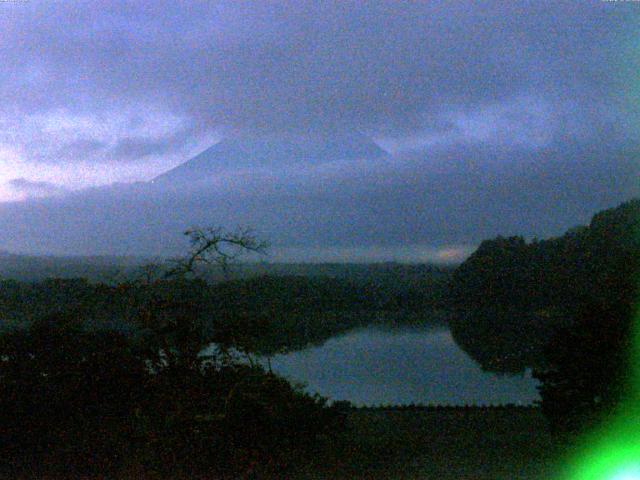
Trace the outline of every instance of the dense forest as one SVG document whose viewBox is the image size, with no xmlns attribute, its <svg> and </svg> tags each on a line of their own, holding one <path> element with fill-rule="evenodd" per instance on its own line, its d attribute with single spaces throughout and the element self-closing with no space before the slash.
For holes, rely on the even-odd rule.
<svg viewBox="0 0 640 480">
<path fill-rule="evenodd" d="M 640 200 L 634 200 L 596 214 L 588 226 L 571 229 L 561 237 L 527 243 L 522 237 L 498 238 L 486 241 L 453 274 L 450 289 L 450 303 L 457 312 L 450 324 L 456 341 L 487 370 L 514 372 L 532 366 L 541 382 L 542 407 L 554 426 L 562 430 L 576 430 L 615 408 L 630 392 L 631 374 L 637 370 L 630 362 L 634 307 L 637 297 L 640 261 Z"/>
</svg>

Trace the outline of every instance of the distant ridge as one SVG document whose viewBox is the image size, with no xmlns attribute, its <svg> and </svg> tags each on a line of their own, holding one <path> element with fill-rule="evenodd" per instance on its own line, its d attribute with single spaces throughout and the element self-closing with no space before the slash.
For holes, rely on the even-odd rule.
<svg viewBox="0 0 640 480">
<path fill-rule="evenodd" d="M 386 159 L 390 155 L 369 138 L 358 132 L 323 132 L 298 135 L 239 136 L 224 139 L 191 159 L 153 179 L 152 183 L 166 183 L 199 182 L 223 173 L 246 170 L 252 168 L 271 169 L 299 164 L 317 165 L 334 161 L 364 159 Z"/>
</svg>

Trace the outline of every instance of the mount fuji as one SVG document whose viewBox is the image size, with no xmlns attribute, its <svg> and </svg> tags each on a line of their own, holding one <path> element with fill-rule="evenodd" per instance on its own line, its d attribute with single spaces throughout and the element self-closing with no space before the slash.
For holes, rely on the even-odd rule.
<svg viewBox="0 0 640 480">
<path fill-rule="evenodd" d="M 226 138 L 187 161 L 153 179 L 152 183 L 159 186 L 200 183 L 214 178 L 219 175 L 225 175 L 253 170 L 276 171 L 293 167 L 316 166 L 336 162 L 344 162 L 360 160 L 373 160 L 384 161 L 391 158 L 390 154 L 381 148 L 373 140 L 358 132 L 323 132 L 298 135 L 287 134 L 252 136 L 237 136 Z"/>
</svg>

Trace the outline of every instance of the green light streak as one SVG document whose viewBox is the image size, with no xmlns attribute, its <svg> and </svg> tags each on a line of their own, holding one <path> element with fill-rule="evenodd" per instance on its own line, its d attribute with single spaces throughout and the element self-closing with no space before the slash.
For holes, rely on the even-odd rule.
<svg viewBox="0 0 640 480">
<path fill-rule="evenodd" d="M 633 369 L 629 374 L 628 381 L 632 383 L 632 397 L 620 406 L 609 421 L 605 423 L 584 438 L 579 447 L 575 450 L 568 463 L 568 473 L 560 478 L 568 480 L 640 480 L 640 314 L 635 314 L 632 347 L 629 354 L 633 360 Z"/>
</svg>

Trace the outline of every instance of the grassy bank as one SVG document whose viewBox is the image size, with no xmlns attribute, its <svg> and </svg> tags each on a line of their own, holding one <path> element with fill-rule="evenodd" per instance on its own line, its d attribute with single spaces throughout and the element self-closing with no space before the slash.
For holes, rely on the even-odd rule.
<svg viewBox="0 0 640 480">
<path fill-rule="evenodd" d="M 553 472 L 557 457 L 556 449 L 548 432 L 544 418 L 538 409 L 472 409 L 442 410 L 353 410 L 347 417 L 346 431 L 333 442 L 334 448 L 318 451 L 313 462 L 301 469 L 297 478 L 320 479 L 368 479 L 509 480 L 545 480 L 554 478 Z"/>
</svg>

